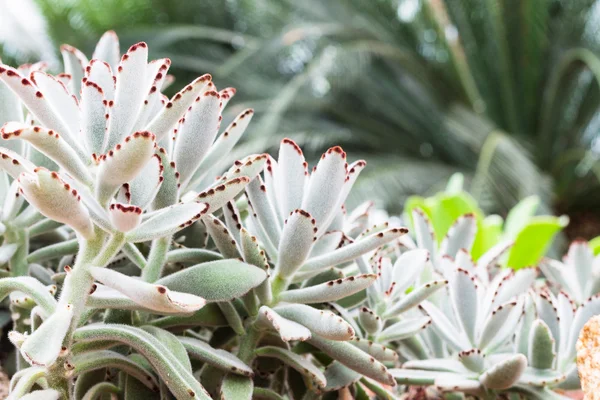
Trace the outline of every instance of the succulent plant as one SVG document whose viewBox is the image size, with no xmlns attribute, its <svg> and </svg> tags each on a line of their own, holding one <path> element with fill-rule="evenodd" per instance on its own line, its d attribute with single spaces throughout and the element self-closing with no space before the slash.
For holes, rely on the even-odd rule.
<svg viewBox="0 0 600 400">
<path fill-rule="evenodd" d="M 366 163 L 360 160 L 348 165 L 345 152 L 337 146 L 326 151 L 311 171 L 297 143 L 283 139 L 276 159 L 267 154 L 252 154 L 228 166 L 224 161 L 249 124 L 253 110 L 244 110 L 220 135 L 221 113 L 236 90 L 217 91 L 208 74 L 196 79 L 170 99 L 160 93 L 168 81 L 169 60 L 147 61 L 147 45 L 138 42 L 121 57 L 117 36 L 110 31 L 100 39 L 91 61 L 69 45 L 62 48 L 66 72 L 55 76 L 44 72 L 44 64 L 13 68 L 0 64 L 0 109 L 2 145 L 0 149 L 0 236 L 0 299 L 9 298 L 13 325 L 8 337 L 17 350 L 17 365 L 10 384 L 10 399 L 92 399 L 108 397 L 130 399 L 253 399 L 380 398 L 390 399 L 418 395 L 407 385 L 422 386 L 419 395 L 494 397 L 516 393 L 533 399 L 562 398 L 558 391 L 580 388 L 575 362 L 575 342 L 584 323 L 600 310 L 596 286 L 597 258 L 586 243 L 574 242 L 563 264 L 545 259 L 540 268 L 547 280 L 538 279 L 540 269 L 506 269 L 513 243 L 508 236 L 478 245 L 478 229 L 485 226 L 476 212 L 458 216 L 438 241 L 430 216 L 439 217 L 443 202 L 424 210 L 409 206 L 414 239 L 399 220 L 365 203 L 348 212 L 343 204 Z"/>
</svg>

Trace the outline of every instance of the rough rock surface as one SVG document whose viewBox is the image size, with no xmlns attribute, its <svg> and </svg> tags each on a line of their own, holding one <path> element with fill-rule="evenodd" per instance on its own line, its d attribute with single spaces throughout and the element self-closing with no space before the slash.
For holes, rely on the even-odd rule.
<svg viewBox="0 0 600 400">
<path fill-rule="evenodd" d="M 600 400 L 600 316 L 596 316 L 589 320 L 584 326 L 581 332 L 576 346 L 577 352 L 577 362 L 580 379 L 583 391 L 585 394 L 584 400 Z"/>
</svg>

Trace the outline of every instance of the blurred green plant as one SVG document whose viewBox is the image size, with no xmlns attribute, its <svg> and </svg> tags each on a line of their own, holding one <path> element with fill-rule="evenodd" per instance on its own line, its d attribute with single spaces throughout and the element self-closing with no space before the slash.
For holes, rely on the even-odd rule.
<svg viewBox="0 0 600 400">
<path fill-rule="evenodd" d="M 50 34 L 59 43 L 66 42 L 88 50 L 103 30 L 116 29 L 125 46 L 145 37 L 156 57 L 170 57 L 182 83 L 201 71 L 210 71 L 217 83 L 235 86 L 239 93 L 232 114 L 251 103 L 260 119 L 241 152 L 248 152 L 290 136 L 308 151 L 341 142 L 352 156 L 372 159 L 369 171 L 358 181 L 352 203 L 376 197 L 390 210 L 398 212 L 404 200 L 412 194 L 435 194 L 455 171 L 462 172 L 474 197 L 485 211 L 504 214 L 522 198 L 537 194 L 545 213 L 552 207 L 570 215 L 583 209 L 598 215 L 600 188 L 598 118 L 600 63 L 598 56 L 598 5 L 596 0 L 567 1 L 563 0 L 500 1 L 492 0 L 343 0 L 294 2 L 286 0 L 204 2 L 144 0 L 80 0 L 76 1 L 36 0 L 47 17 Z"/>
<path fill-rule="evenodd" d="M 458 218 L 466 214 L 473 214 L 476 221 L 477 231 L 471 251 L 471 255 L 476 262 L 485 253 L 500 242 L 514 243 L 506 255 L 500 262 L 502 265 L 517 269 L 536 265 L 549 249 L 556 234 L 566 227 L 569 221 L 567 216 L 556 217 L 545 215 L 535 215 L 540 205 L 540 199 L 536 196 L 530 196 L 522 200 L 509 211 L 505 220 L 496 214 L 486 216 L 479 206 L 473 196 L 463 189 L 464 177 L 460 174 L 455 174 L 449 181 L 446 189 L 430 197 L 411 196 L 405 204 L 404 219 L 408 221 L 412 220 L 413 210 L 419 209 L 426 214 L 432 225 L 438 244 L 446 237 L 451 227 Z"/>
</svg>

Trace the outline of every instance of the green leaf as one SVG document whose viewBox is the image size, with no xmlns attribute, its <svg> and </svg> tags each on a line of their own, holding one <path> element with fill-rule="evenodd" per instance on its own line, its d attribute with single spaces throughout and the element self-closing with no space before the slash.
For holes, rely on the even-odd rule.
<svg viewBox="0 0 600 400">
<path fill-rule="evenodd" d="M 233 374 L 228 374 L 223 380 L 220 391 L 221 399 L 224 400 L 251 400 L 254 386 L 251 378 Z"/>
<path fill-rule="evenodd" d="M 549 328 L 544 321 L 539 319 L 534 322 L 529 335 L 529 348 L 528 359 L 531 367 L 539 369 L 548 369 L 552 368 L 556 356 L 555 341 Z"/>
<path fill-rule="evenodd" d="M 328 392 L 339 390 L 350 385 L 359 380 L 362 376 L 361 374 L 347 367 L 338 361 L 334 361 L 329 365 L 327 366 L 324 377 L 327 383 L 323 390 L 323 391 Z"/>
<path fill-rule="evenodd" d="M 149 333 L 139 328 L 115 324 L 93 324 L 75 330 L 74 340 L 83 342 L 112 340 L 121 342 L 132 347 L 146 358 L 164 381 L 170 382 L 169 388 L 177 398 L 184 398 L 210 400 L 211 398 L 193 376 L 177 358 L 166 345 Z"/>
<path fill-rule="evenodd" d="M 283 341 L 287 342 L 295 340 L 305 341 L 311 337 L 311 333 L 307 328 L 300 324 L 282 317 L 277 312 L 266 306 L 262 306 L 259 310 L 259 317 L 258 322 L 264 327 L 272 328 L 277 331 Z"/>
<path fill-rule="evenodd" d="M 554 236 L 569 223 L 566 216 L 559 217 L 539 216 L 531 218 L 530 222 L 526 225 L 516 237 L 514 246 L 510 250 L 507 264 L 510 268 L 517 269 L 536 265 L 546 252 L 549 247 Z"/>
<path fill-rule="evenodd" d="M 241 360 L 229 352 L 224 350 L 214 348 L 207 343 L 195 338 L 179 336 L 178 339 L 184 347 L 191 358 L 196 359 L 228 372 L 241 375 L 252 377 L 254 376 L 253 370 Z"/>
<path fill-rule="evenodd" d="M 600 253 L 600 236 L 597 237 L 589 241 L 589 245 L 593 252 L 594 256 L 599 255 Z"/>
<path fill-rule="evenodd" d="M 165 286 L 172 290 L 197 295 L 209 301 L 229 301 L 242 296 L 263 282 L 266 278 L 266 272 L 258 267 L 233 259 L 228 259 L 199 264 L 167 276 L 157 281 L 156 284 Z"/>
<path fill-rule="evenodd" d="M 308 328 L 311 332 L 331 340 L 348 340 L 355 335 L 354 329 L 343 319 L 330 311 L 317 309 L 303 304 L 288 304 L 275 307 L 275 311 L 283 317 L 296 322 Z"/>
<path fill-rule="evenodd" d="M 449 229 L 460 216 L 471 213 L 474 214 L 478 223 L 483 219 L 483 213 L 479 208 L 472 196 L 465 192 L 461 192 L 456 194 L 447 194 L 442 192 L 437 195 L 431 208 L 431 219 L 438 241 L 442 240 L 448 232 Z"/>
<path fill-rule="evenodd" d="M 326 386 L 327 380 L 323 374 L 310 360 L 288 350 L 273 346 L 267 346 L 259 348 L 255 352 L 256 355 L 262 357 L 270 357 L 278 359 L 309 379 L 315 382 L 317 386 L 322 387 Z"/>
<path fill-rule="evenodd" d="M 171 235 L 177 232 L 198 219 L 207 212 L 208 208 L 207 204 L 192 202 L 190 203 L 180 203 L 158 211 L 158 213 L 147 220 L 133 230 L 127 233 L 126 237 L 128 242 L 141 242 Z"/>
<path fill-rule="evenodd" d="M 341 278 L 336 280 L 304 288 L 285 291 L 280 294 L 280 300 L 285 302 L 310 304 L 311 303 L 320 303 L 334 301 L 349 296 L 362 290 L 368 287 L 375 282 L 377 275 L 373 274 L 362 274 L 345 278 Z"/>
<path fill-rule="evenodd" d="M 155 377 L 134 361 L 134 360 L 114 351 L 108 350 L 99 350 L 73 356 L 72 364 L 76 367 L 73 371 L 74 377 L 90 371 L 107 368 L 114 368 L 122 370 L 130 376 L 136 379 L 145 386 L 152 390 L 158 390 L 158 382 Z"/>
<path fill-rule="evenodd" d="M 529 196 L 521 201 L 510 210 L 506 218 L 504 229 L 505 238 L 514 240 L 517 236 L 526 226 L 534 215 L 540 204 L 540 200 L 538 196 Z"/>
</svg>

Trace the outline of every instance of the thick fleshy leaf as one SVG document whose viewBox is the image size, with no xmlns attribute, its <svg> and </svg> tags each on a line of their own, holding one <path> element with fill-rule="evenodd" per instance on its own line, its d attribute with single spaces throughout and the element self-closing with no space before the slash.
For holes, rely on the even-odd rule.
<svg viewBox="0 0 600 400">
<path fill-rule="evenodd" d="M 86 166 L 71 147 L 63 139 L 58 133 L 38 126 L 32 126 L 14 122 L 5 124 L 0 131 L 3 139 L 8 140 L 22 139 L 28 142 L 41 152 L 53 160 L 75 178 L 85 184 L 91 184 L 92 178 Z"/>
<path fill-rule="evenodd" d="M 232 200 L 239 193 L 240 193 L 249 182 L 249 178 L 245 177 L 238 177 L 221 184 L 202 192 L 197 196 L 197 200 L 208 204 L 209 206 L 208 212 L 213 213 L 222 207 L 228 202 Z"/>
<path fill-rule="evenodd" d="M 270 202 L 269 197 L 266 192 L 266 187 L 260 177 L 257 177 L 249 183 L 246 189 L 246 193 L 250 205 L 256 216 L 262 228 L 268 236 L 271 242 L 276 246 L 279 244 L 282 234 L 279 220 L 278 221 L 276 206 Z M 314 219 L 309 215 L 307 218 L 306 212 L 303 216 L 309 220 L 309 221 Z"/>
<path fill-rule="evenodd" d="M 549 328 L 543 321 L 538 319 L 534 322 L 529 335 L 529 348 L 528 359 L 531 367 L 539 369 L 549 369 L 553 367 L 554 360 L 556 356 L 555 347 L 555 341 Z"/>
<path fill-rule="evenodd" d="M 218 251 L 222 254 L 224 258 L 240 258 L 240 253 L 235 240 L 226 226 L 217 218 L 212 215 L 208 215 L 203 221 L 206 227 L 208 233 L 217 247 Z"/>
<path fill-rule="evenodd" d="M 452 306 L 459 324 L 472 344 L 475 344 L 475 334 L 478 306 L 478 290 L 475 278 L 470 275 L 468 271 L 457 268 L 448 275 L 449 291 Z"/>
<path fill-rule="evenodd" d="M 346 153 L 338 146 L 329 149 L 322 157 L 316 168 L 311 175 L 302 202 L 302 208 L 310 213 L 316 220 L 317 228 L 324 229 L 329 225 L 339 202 L 340 194 L 346 178 Z"/>
<path fill-rule="evenodd" d="M 455 327 L 441 310 L 429 301 L 425 300 L 418 307 L 425 312 L 431 319 L 432 323 L 432 327 L 436 333 L 444 339 L 447 343 L 450 346 L 456 350 L 463 350 L 472 347 L 465 340 L 457 328 Z"/>
<path fill-rule="evenodd" d="M 0 301 L 4 299 L 7 296 L 15 292 L 21 293 L 32 299 L 36 304 L 42 308 L 47 315 L 51 315 L 54 311 L 57 303 L 50 290 L 36 279 L 31 277 L 22 276 L 20 277 L 8 277 L 0 280 Z"/>
<path fill-rule="evenodd" d="M 392 341 L 405 339 L 413 336 L 427 327 L 433 320 L 429 317 L 416 317 L 412 318 L 404 319 L 391 325 L 386 328 L 377 336 L 377 340 L 380 342 Z"/>
<path fill-rule="evenodd" d="M 92 59 L 86 67 L 85 70 L 85 76 L 82 80 L 82 84 L 81 91 L 83 92 L 85 83 L 86 85 L 89 80 L 102 89 L 103 96 L 104 98 L 103 105 L 111 107 L 114 106 L 114 97 L 116 80 L 113 76 L 113 71 L 116 71 L 116 66 L 114 69 L 109 63 L 96 59 Z M 102 137 L 104 140 L 105 136 L 103 131 Z M 102 149 L 98 151 L 101 153 Z"/>
<path fill-rule="evenodd" d="M 245 131 L 254 113 L 253 109 L 247 109 L 240 113 L 228 127 L 217 139 L 214 143 L 209 152 L 204 158 L 198 168 L 192 180 L 188 186 L 190 189 L 194 189 L 199 183 L 208 179 L 212 179 L 213 175 L 221 172 L 214 170 L 221 168 L 221 162 L 239 140 Z"/>
<path fill-rule="evenodd" d="M 61 393 L 53 389 L 46 389 L 44 390 L 37 390 L 25 395 L 19 399 L 23 400 L 59 400 L 61 396 Z"/>
<path fill-rule="evenodd" d="M 294 340 L 305 341 L 311 338 L 311 333 L 307 328 L 300 324 L 291 320 L 284 318 L 267 306 L 262 306 L 259 310 L 259 323 L 263 326 L 269 327 L 275 329 L 279 334 L 281 338 L 285 343 Z"/>
<path fill-rule="evenodd" d="M 291 213 L 285 223 L 278 251 L 279 257 L 277 261 L 276 271 L 278 275 L 284 278 L 291 277 L 302 265 L 310 253 L 313 245 L 316 239 L 316 221 L 308 212 L 298 209 Z"/>
<path fill-rule="evenodd" d="M 590 293 L 590 289 L 592 285 L 593 279 L 589 279 L 592 275 L 592 267 L 594 263 L 594 254 L 586 241 L 576 240 L 570 246 L 564 261 L 572 268 L 571 274 L 573 274 L 577 283 L 578 281 L 579 291 L 585 293 Z"/>
<path fill-rule="evenodd" d="M 159 147 L 155 153 L 161 158 L 161 164 L 163 168 L 161 174 L 163 178 L 158 191 L 156 194 L 152 205 L 154 209 L 159 209 L 173 205 L 178 201 L 180 184 L 179 181 L 179 173 L 176 168 L 175 163 L 172 161 L 164 148 Z"/>
<path fill-rule="evenodd" d="M 77 190 L 73 189 L 70 185 L 62 180 L 58 173 L 49 171 L 43 168 L 36 168 L 33 173 L 24 173 L 20 175 L 19 180 L 20 191 L 23 193 L 28 202 L 33 205 L 44 215 L 49 218 L 59 222 L 64 223 L 70 226 L 85 238 L 89 238 L 93 236 L 93 226 L 87 208 L 81 203 L 81 199 Z"/>
<path fill-rule="evenodd" d="M 180 203 L 160 211 L 158 214 L 145 221 L 135 229 L 127 233 L 127 240 L 131 242 L 141 242 L 151 240 L 156 238 L 168 236 L 192 224 L 208 211 L 208 204 L 192 202 L 190 203 Z"/>
<path fill-rule="evenodd" d="M 85 142 L 87 150 L 93 155 L 98 155 L 102 153 L 105 139 L 106 129 L 106 107 L 104 103 L 105 99 L 104 90 L 98 84 L 91 80 L 87 80 L 81 89 L 81 96 L 80 107 L 81 111 L 80 130 Z"/>
<path fill-rule="evenodd" d="M 268 357 L 275 358 L 294 369 L 302 375 L 314 382 L 320 387 L 324 387 L 326 383 L 326 379 L 322 372 L 311 362 L 307 359 L 288 350 L 273 346 L 267 346 L 259 348 L 255 352 L 255 354 L 260 357 Z"/>
<path fill-rule="evenodd" d="M 132 132 L 135 123 L 140 112 L 143 101 L 146 94 L 145 80 L 146 76 L 148 51 L 146 43 L 140 42 L 130 47 L 126 54 L 123 55 L 116 71 L 116 87 L 114 105 L 111 109 L 108 125 L 107 142 L 104 147 L 105 151 L 113 148 Z"/>
<path fill-rule="evenodd" d="M 463 351 L 458 354 L 458 358 L 461 364 L 469 370 L 479 373 L 483 371 L 485 367 L 485 356 L 480 349 L 471 349 L 469 350 Z"/>
<path fill-rule="evenodd" d="M 337 265 L 346 262 L 351 261 L 368 252 L 391 241 L 400 237 L 409 231 L 405 228 L 392 228 L 385 231 L 372 234 L 354 242 L 346 246 L 341 247 L 330 253 L 308 259 L 304 264 L 301 271 L 317 271 L 328 267 Z"/>
<path fill-rule="evenodd" d="M 252 180 L 256 178 L 261 171 L 262 173 L 267 160 L 268 154 L 252 154 L 240 160 L 235 161 L 232 167 L 219 178 L 219 181 L 224 182 L 238 177 L 245 176 Z M 275 208 L 277 203 L 272 201 L 272 196 L 268 192 L 267 195 Z"/>
<path fill-rule="evenodd" d="M 374 335 L 378 334 L 381 330 L 383 326 L 383 320 L 369 308 L 363 306 L 359 308 L 359 322 L 361 327 L 370 335 Z"/>
<path fill-rule="evenodd" d="M 90 272 L 94 279 L 113 289 L 122 293 L 132 300 L 148 309 L 160 312 L 169 313 L 190 313 L 198 310 L 206 304 L 206 300 L 200 297 L 187 293 L 173 292 L 164 286 L 152 284 L 143 281 L 106 268 L 91 267 Z"/>
<path fill-rule="evenodd" d="M 180 121 L 175 138 L 175 143 L 173 153 L 173 158 L 180 173 L 182 185 L 186 186 L 189 181 L 192 177 L 203 158 L 207 153 L 215 139 L 220 120 L 219 94 L 215 91 L 208 91 L 201 95 L 191 106 L 191 107 Z"/>
<path fill-rule="evenodd" d="M 0 147 L 0 169 L 7 172 L 10 176 L 17 180 L 21 173 L 28 172 L 32 173 L 35 168 L 35 165 L 23 157 L 13 151 L 3 147 Z"/>
<path fill-rule="evenodd" d="M 84 76 L 84 69 L 88 62 L 86 57 L 80 50 L 68 45 L 61 45 L 60 50 L 62 55 L 65 68 L 65 73 L 71 75 L 71 93 L 79 93 L 81 81 Z"/>
<path fill-rule="evenodd" d="M 278 168 L 277 183 L 278 193 L 276 193 L 277 199 L 279 200 L 280 214 L 284 216 L 288 215 L 294 210 L 300 208 L 303 199 L 304 191 L 308 178 L 307 164 L 301 149 L 293 140 L 285 138 L 281 141 L 278 158 Z"/>
<path fill-rule="evenodd" d="M 109 206 L 109 217 L 113 225 L 121 232 L 128 232 L 137 227 L 140 223 L 142 219 L 142 208 L 135 206 L 131 206 L 126 204 L 114 203 Z"/>
<path fill-rule="evenodd" d="M 575 357 L 576 351 L 576 343 L 583 327 L 588 320 L 594 316 L 600 314 L 600 296 L 597 295 L 585 301 L 577 310 L 575 314 L 569 336 L 569 340 L 566 347 L 567 353 L 563 355 L 561 353 L 561 359 L 571 360 Z"/>
<path fill-rule="evenodd" d="M 322 235 L 314 244 L 310 254 L 311 258 L 323 255 L 333 251 L 339 247 L 343 244 L 344 237 L 344 233 L 341 231 L 331 231 Z"/>
<path fill-rule="evenodd" d="M 422 386 L 433 385 L 435 380 L 440 377 L 444 377 L 447 376 L 451 377 L 455 377 L 456 375 L 452 373 L 447 373 L 436 371 L 427 371 L 395 368 L 393 369 L 389 369 L 390 373 L 399 384 L 416 385 Z"/>
<path fill-rule="evenodd" d="M 99 59 L 107 62 L 113 69 L 117 68 L 119 61 L 120 50 L 119 45 L 119 41 L 118 37 L 114 31 L 111 30 L 104 33 L 99 40 L 94 50 L 92 58 L 95 59 Z"/>
<path fill-rule="evenodd" d="M 240 233 L 240 245 L 244 261 L 248 263 L 256 266 L 264 270 L 268 278 L 254 290 L 262 304 L 269 304 L 272 300 L 272 294 L 270 276 L 270 266 L 266 257 L 265 251 L 259 246 L 257 238 L 251 235 L 245 228 L 241 228 Z"/>
<path fill-rule="evenodd" d="M 488 389 L 502 390 L 507 389 L 517 382 L 527 366 L 527 360 L 525 356 L 521 354 L 517 354 L 509 357 L 488 369 L 485 373 L 480 376 L 479 381 Z"/>
<path fill-rule="evenodd" d="M 360 291 L 366 288 L 375 282 L 377 275 L 373 274 L 362 274 L 332 281 L 304 288 L 285 291 L 280 294 L 280 300 L 292 303 L 303 303 L 308 304 L 335 301 L 347 297 Z"/>
<path fill-rule="evenodd" d="M 319 310 L 309 306 L 301 304 L 291 304 L 287 305 L 280 305 L 275 308 L 276 312 L 283 317 L 299 323 L 307 328 L 313 333 L 328 339 L 335 340 L 348 340 L 352 338 L 355 333 L 353 328 L 343 319 L 330 311 L 324 310 Z"/>
<path fill-rule="evenodd" d="M 543 370 L 531 368 L 527 368 L 520 377 L 520 381 L 528 385 L 540 387 L 552 385 L 553 386 L 557 385 L 563 382 L 567 379 L 567 375 L 560 371 L 549 369 Z M 544 397 L 545 400 L 548 397 Z"/>
<path fill-rule="evenodd" d="M 39 328 L 34 331 L 34 333 L 27 337 L 25 341 L 20 348 L 20 352 L 27 362 L 34 366 L 49 366 L 53 364 L 59 356 L 64 338 L 70 326 L 73 315 L 73 306 L 70 304 L 59 307 L 50 317 L 45 320 Z"/>
<path fill-rule="evenodd" d="M 57 115 L 64 123 L 68 130 L 60 133 L 76 140 L 79 129 L 79 110 L 77 98 L 71 94 L 65 85 L 58 79 L 44 72 L 39 71 L 35 71 L 30 74 L 30 79 L 48 100 Z M 78 146 L 79 150 L 82 147 Z"/>
<path fill-rule="evenodd" d="M 254 387 L 253 380 L 250 378 L 232 374 L 228 374 L 222 381 L 220 389 L 220 398 L 223 400 L 251 400 Z"/>
<path fill-rule="evenodd" d="M 482 387 L 480 382 L 476 380 L 471 379 L 467 379 L 459 376 L 451 377 L 447 377 L 443 376 L 435 379 L 434 384 L 439 391 L 446 392 L 462 392 L 472 394 L 478 394 L 483 393 Z"/>
<path fill-rule="evenodd" d="M 378 360 L 382 362 L 395 362 L 399 359 L 398 353 L 392 349 L 384 346 L 384 345 L 369 340 L 356 337 L 348 341 L 352 344 L 368 354 L 374 357 Z"/>
<path fill-rule="evenodd" d="M 53 103 L 29 80 L 13 68 L 0 64 L 0 78 L 19 98 L 33 115 L 36 121 L 38 121 L 47 128 L 60 133 L 73 149 L 81 152 L 80 156 L 84 156 L 84 153 L 80 151 L 81 148 L 72 135 L 68 124 L 61 119 L 60 113 L 55 109 L 61 105 Z"/>
<path fill-rule="evenodd" d="M 455 257 L 458 251 L 462 248 L 470 250 L 474 241 L 477 228 L 475 214 L 466 214 L 465 216 L 459 217 L 451 227 L 440 245 L 440 255 L 445 256 Z"/>
<path fill-rule="evenodd" d="M 225 223 L 235 240 L 239 245 L 241 242 L 241 231 L 242 227 L 240 213 L 237 207 L 234 202 L 230 201 L 226 205 L 222 210 L 225 218 Z"/>
<path fill-rule="evenodd" d="M 146 127 L 145 129 L 154 133 L 159 141 L 163 139 L 167 134 L 185 114 L 189 107 L 211 81 L 211 75 L 205 74 L 184 87 L 181 91 L 176 94 L 170 101 L 166 102 L 162 108 Z"/>
<path fill-rule="evenodd" d="M 347 342 L 328 340 L 315 335 L 308 342 L 347 367 L 355 371 L 384 384 L 395 386 L 395 380 L 384 365 L 373 357 Z"/>
<path fill-rule="evenodd" d="M 393 294 L 398 295 L 403 294 L 414 282 L 417 277 L 422 271 L 429 257 L 428 251 L 423 249 L 415 249 L 404 253 L 394 262 L 392 276 Z"/>
<path fill-rule="evenodd" d="M 550 330 L 552 337 L 556 340 L 560 340 L 559 320 L 559 316 L 557 312 L 556 304 L 554 304 L 554 297 L 549 294 L 545 293 L 539 293 L 539 295 L 535 297 L 535 301 L 536 309 L 538 314 L 538 318 L 545 322 L 545 323 Z"/>
<path fill-rule="evenodd" d="M 516 302 L 511 302 L 499 306 L 487 316 L 479 335 L 478 345 L 480 349 L 493 348 L 505 342 L 514 332 L 514 327 L 522 311 L 522 307 Z"/>
<path fill-rule="evenodd" d="M 154 153 L 155 144 L 155 135 L 145 130 L 144 132 L 137 132 L 132 135 L 125 138 L 122 143 L 116 144 L 114 148 L 98 158 L 97 188 L 102 194 L 104 198 L 110 197 L 119 186 L 132 180 L 142 171 L 144 167 L 150 160 Z"/>
<path fill-rule="evenodd" d="M 90 371 L 107 368 L 115 368 L 120 370 L 135 378 L 144 385 L 151 389 L 158 390 L 158 382 L 154 376 L 132 359 L 125 356 L 117 352 L 109 350 L 99 350 L 75 355 L 71 362 L 74 366 L 73 375 L 77 376 Z"/>
<path fill-rule="evenodd" d="M 183 366 L 163 343 L 148 332 L 138 328 L 115 324 L 92 324 L 75 330 L 74 339 L 81 342 L 100 341 L 119 341 L 132 347 L 146 358 L 163 380 L 170 382 L 169 388 L 176 397 L 193 399 L 210 400 L 211 398 L 190 372 Z"/>
<path fill-rule="evenodd" d="M 207 343 L 198 339 L 180 336 L 178 338 L 185 348 L 191 358 L 196 359 L 228 372 L 251 377 L 255 374 L 252 369 L 237 357 L 227 351 L 220 349 L 215 349 Z"/>
<path fill-rule="evenodd" d="M 144 209 L 151 203 L 159 189 L 163 179 L 162 172 L 164 168 L 162 164 L 161 158 L 158 154 L 154 154 L 135 178 L 129 182 L 129 187 L 131 194 L 130 204 L 136 205 Z"/>
<path fill-rule="evenodd" d="M 157 281 L 156 284 L 167 286 L 172 290 L 194 294 L 202 297 L 208 301 L 229 301 L 242 296 L 265 280 L 266 276 L 265 271 L 259 268 L 234 259 L 228 259 L 199 264 L 167 276 Z"/>
<path fill-rule="evenodd" d="M 442 280 L 428 282 L 413 290 L 409 294 L 395 302 L 391 307 L 387 309 L 383 315 L 384 318 L 388 318 L 393 317 L 419 305 L 424 300 L 439 290 L 447 285 L 448 281 Z"/>
<path fill-rule="evenodd" d="M 425 212 L 418 208 L 414 208 L 412 212 L 413 223 L 415 231 L 415 236 L 419 247 L 427 250 L 433 256 L 437 250 L 437 243 L 433 227 Z"/>
</svg>

